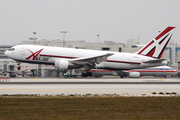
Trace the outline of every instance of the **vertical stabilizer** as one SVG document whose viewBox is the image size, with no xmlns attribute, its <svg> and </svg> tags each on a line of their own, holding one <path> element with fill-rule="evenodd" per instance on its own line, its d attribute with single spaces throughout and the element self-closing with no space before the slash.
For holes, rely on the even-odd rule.
<svg viewBox="0 0 180 120">
<path fill-rule="evenodd" d="M 167 28 L 158 34 L 158 36 L 157 36 L 142 48 L 137 52 L 137 54 L 141 54 L 142 55 L 151 57 L 155 58 L 160 59 L 167 45 L 171 38 L 173 33 L 172 34 L 172 30 L 176 27 L 172 27 L 168 26 Z"/>
</svg>

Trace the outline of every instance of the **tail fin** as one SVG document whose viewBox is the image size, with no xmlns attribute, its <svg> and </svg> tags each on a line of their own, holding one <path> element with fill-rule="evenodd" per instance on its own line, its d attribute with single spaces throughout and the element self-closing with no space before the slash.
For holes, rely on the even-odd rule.
<svg viewBox="0 0 180 120">
<path fill-rule="evenodd" d="M 171 38 L 173 33 L 172 34 L 172 30 L 176 27 L 167 27 L 166 29 L 159 33 L 159 35 L 152 40 L 146 45 L 137 52 L 137 54 L 139 54 L 155 58 L 160 59 L 167 45 Z"/>
</svg>

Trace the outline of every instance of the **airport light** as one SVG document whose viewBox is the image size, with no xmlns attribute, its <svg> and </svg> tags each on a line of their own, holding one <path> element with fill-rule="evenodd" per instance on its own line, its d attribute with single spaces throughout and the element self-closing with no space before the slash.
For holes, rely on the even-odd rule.
<svg viewBox="0 0 180 120">
<path fill-rule="evenodd" d="M 34 32 L 33 31 L 34 37 L 33 39 L 35 44 L 35 38 L 36 40 L 35 35 L 36 34 L 38 33 Z"/>
<path fill-rule="evenodd" d="M 65 33 L 67 33 L 67 31 L 61 31 L 62 34 L 63 32 L 63 47 L 65 47 Z"/>
<path fill-rule="evenodd" d="M 98 41 L 99 44 L 99 36 L 101 35 L 97 35 Z"/>
</svg>

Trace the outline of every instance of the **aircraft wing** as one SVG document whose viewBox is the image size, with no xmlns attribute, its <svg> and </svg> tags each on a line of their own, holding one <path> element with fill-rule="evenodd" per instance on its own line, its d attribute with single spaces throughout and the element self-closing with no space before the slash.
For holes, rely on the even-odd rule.
<svg viewBox="0 0 180 120">
<path fill-rule="evenodd" d="M 108 57 L 114 54 L 112 53 L 108 53 L 106 54 L 96 56 L 84 57 L 79 58 L 70 60 L 68 61 L 72 63 L 72 64 L 81 65 L 86 65 L 90 68 L 94 68 L 90 66 L 94 66 L 95 68 L 96 64 L 98 64 L 106 60 L 107 58 Z"/>
<path fill-rule="evenodd" d="M 143 61 L 143 63 L 160 63 L 165 60 L 168 60 L 166 59 L 155 59 L 155 60 Z"/>
</svg>

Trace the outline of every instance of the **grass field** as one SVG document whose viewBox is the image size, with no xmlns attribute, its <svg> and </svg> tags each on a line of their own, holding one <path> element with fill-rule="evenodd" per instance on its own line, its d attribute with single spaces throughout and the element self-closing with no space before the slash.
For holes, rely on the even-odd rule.
<svg viewBox="0 0 180 120">
<path fill-rule="evenodd" d="M 35 97 L 31 98 L 27 97 L 0 97 L 0 120 L 50 120 L 54 119 L 73 120 L 78 120 L 85 119 L 94 120 L 125 119 L 173 119 L 177 120 L 180 119 L 180 97 L 103 97 L 97 96 L 99 97 Z"/>
</svg>

